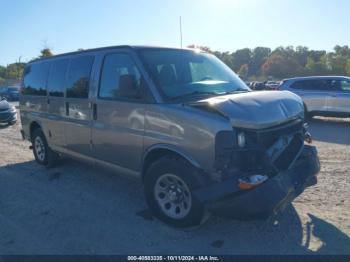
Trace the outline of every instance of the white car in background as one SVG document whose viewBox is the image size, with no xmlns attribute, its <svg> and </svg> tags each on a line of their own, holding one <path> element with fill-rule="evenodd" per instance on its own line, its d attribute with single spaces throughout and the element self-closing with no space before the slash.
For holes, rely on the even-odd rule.
<svg viewBox="0 0 350 262">
<path fill-rule="evenodd" d="M 340 76 L 315 76 L 313 77 L 302 77 L 287 79 L 283 80 L 279 88 L 281 90 L 288 90 L 300 96 L 303 100 L 305 109 L 310 117 L 317 115 L 322 116 L 345 117 L 350 117 L 350 77 Z"/>
</svg>

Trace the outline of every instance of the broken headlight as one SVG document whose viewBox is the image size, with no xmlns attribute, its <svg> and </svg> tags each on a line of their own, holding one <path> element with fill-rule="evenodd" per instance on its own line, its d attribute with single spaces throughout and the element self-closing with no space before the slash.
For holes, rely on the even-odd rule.
<svg viewBox="0 0 350 262">
<path fill-rule="evenodd" d="M 309 127 L 307 123 L 304 123 L 303 128 L 303 136 L 305 141 L 310 144 L 312 143 L 312 137 L 310 133 L 309 131 L 308 133 L 308 127 Z"/>
</svg>

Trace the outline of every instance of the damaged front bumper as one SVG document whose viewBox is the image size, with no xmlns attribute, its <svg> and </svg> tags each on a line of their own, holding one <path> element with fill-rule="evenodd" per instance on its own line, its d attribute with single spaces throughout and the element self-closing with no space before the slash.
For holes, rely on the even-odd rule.
<svg viewBox="0 0 350 262">
<path fill-rule="evenodd" d="M 303 150 L 292 166 L 288 169 L 279 173 L 253 189 L 247 190 L 243 190 L 239 188 L 237 178 L 232 178 L 223 182 L 213 184 L 211 186 L 199 189 L 194 192 L 196 198 L 200 200 L 209 210 L 222 215 L 239 218 L 248 218 L 265 217 L 272 213 L 277 212 L 293 201 L 299 195 L 303 192 L 305 188 L 313 185 L 317 183 L 316 174 L 321 170 L 316 148 L 312 146 L 304 146 Z"/>
</svg>

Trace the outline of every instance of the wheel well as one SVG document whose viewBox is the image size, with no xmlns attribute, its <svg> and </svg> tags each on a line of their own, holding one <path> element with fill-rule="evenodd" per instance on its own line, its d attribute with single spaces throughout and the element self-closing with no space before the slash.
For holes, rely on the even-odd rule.
<svg viewBox="0 0 350 262">
<path fill-rule="evenodd" d="M 144 178 L 144 176 L 147 170 L 150 166 L 153 163 L 160 158 L 165 156 L 169 156 L 175 158 L 179 158 L 191 164 L 188 160 L 180 154 L 171 150 L 163 148 L 158 148 L 160 149 L 155 149 L 153 150 L 149 153 L 147 155 L 143 162 L 142 171 L 142 178 Z"/>
<path fill-rule="evenodd" d="M 307 107 L 304 101 L 303 104 L 305 112 L 306 114 L 308 111 Z"/>
<path fill-rule="evenodd" d="M 30 136 L 32 139 L 32 136 L 35 130 L 39 128 L 41 128 L 39 124 L 38 123 L 34 121 L 34 122 L 31 123 L 30 128 Z"/>
</svg>

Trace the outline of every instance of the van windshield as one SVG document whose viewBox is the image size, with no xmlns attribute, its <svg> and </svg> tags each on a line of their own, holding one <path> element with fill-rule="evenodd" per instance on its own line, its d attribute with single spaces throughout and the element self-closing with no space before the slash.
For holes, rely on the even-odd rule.
<svg viewBox="0 0 350 262">
<path fill-rule="evenodd" d="M 157 86 L 166 101 L 171 101 L 191 99 L 200 96 L 214 96 L 240 92 L 251 91 L 242 80 L 229 68 L 222 62 L 213 55 L 201 52 L 197 52 L 192 50 L 163 49 L 141 49 L 140 55 L 145 67 L 153 81 Z"/>
</svg>

